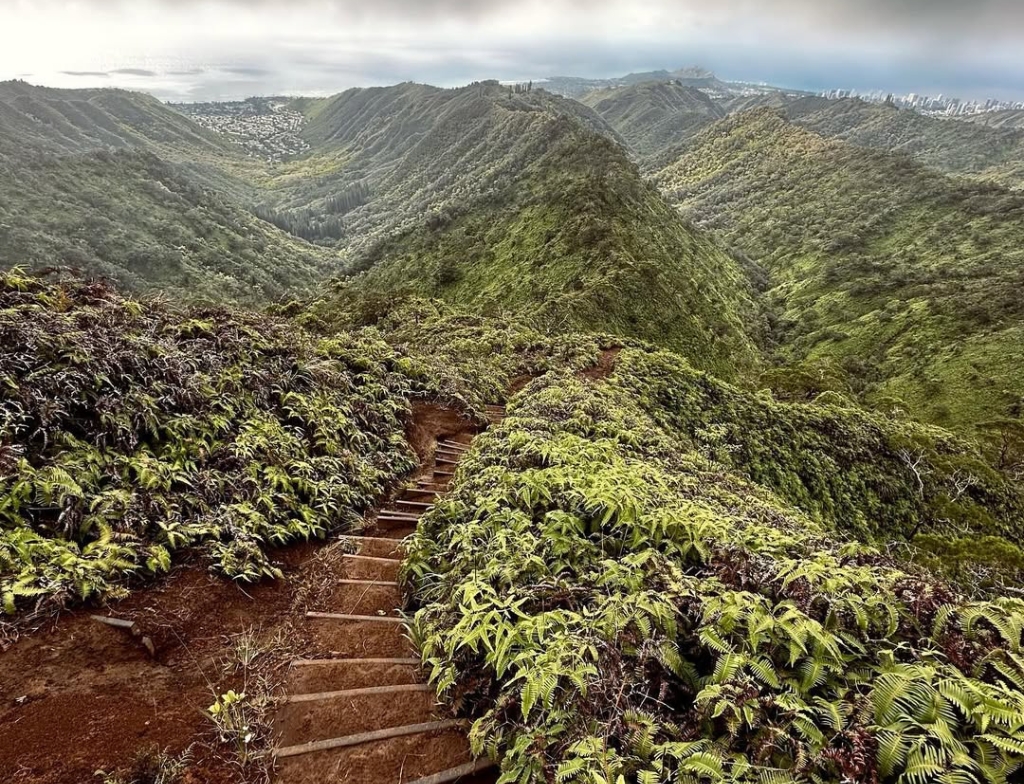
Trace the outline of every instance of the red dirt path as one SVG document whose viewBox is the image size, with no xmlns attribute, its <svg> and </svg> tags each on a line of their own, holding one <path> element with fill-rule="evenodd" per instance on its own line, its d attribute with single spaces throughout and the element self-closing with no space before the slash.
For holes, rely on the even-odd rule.
<svg viewBox="0 0 1024 784">
<path fill-rule="evenodd" d="M 95 774 L 127 768 L 139 752 L 152 746 L 176 754 L 192 745 L 195 761 L 185 779 L 186 784 L 236 784 L 244 780 L 241 770 L 230 762 L 231 752 L 217 746 L 206 711 L 216 695 L 241 685 L 227 666 L 236 636 L 254 627 L 266 635 L 279 633 L 293 651 L 301 653 L 318 648 L 316 635 L 297 620 L 330 579 L 344 578 L 334 559 L 322 557 L 328 549 L 321 542 L 275 552 L 285 571 L 285 580 L 244 587 L 209 574 L 200 565 L 184 566 L 165 579 L 105 608 L 70 612 L 17 642 L 0 656 L 0 777 L 2 784 L 101 784 L 104 778 Z M 437 434 L 468 432 L 471 424 L 454 412 L 425 403 L 417 405 L 408 436 L 423 459 Z M 88 616 L 93 613 L 135 620 L 155 643 L 155 659 L 127 632 L 97 623 Z"/>
</svg>

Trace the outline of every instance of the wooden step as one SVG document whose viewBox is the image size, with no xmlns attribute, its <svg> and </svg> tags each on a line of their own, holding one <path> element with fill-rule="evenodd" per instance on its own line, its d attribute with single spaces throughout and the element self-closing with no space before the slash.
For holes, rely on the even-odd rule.
<svg viewBox="0 0 1024 784">
<path fill-rule="evenodd" d="M 372 658 L 405 658 L 418 655 L 408 638 L 408 629 L 404 624 L 397 622 L 395 616 L 381 616 L 365 614 L 317 613 L 306 617 L 307 633 L 310 641 L 304 648 L 310 657 L 367 659 Z"/>
<path fill-rule="evenodd" d="M 453 449 L 464 452 L 468 452 L 472 447 L 469 445 L 452 441 L 441 440 L 437 442 L 440 447 Z"/>
<path fill-rule="evenodd" d="M 377 524 L 384 523 L 392 524 L 396 523 L 405 524 L 414 527 L 418 524 L 421 515 L 417 513 L 382 512 L 376 519 Z M 395 525 L 389 525 L 384 527 L 392 528 L 399 527 Z"/>
<path fill-rule="evenodd" d="M 419 520 L 419 516 L 411 517 L 390 517 L 386 516 L 377 518 L 377 526 L 384 531 L 391 531 L 407 529 L 411 531 L 416 529 Z"/>
<path fill-rule="evenodd" d="M 335 613 L 313 612 L 311 611 L 306 613 L 306 618 L 314 620 L 343 621 L 348 621 L 358 623 L 375 623 L 398 624 L 406 624 L 405 619 L 399 617 L 384 615 L 380 616 L 376 615 L 356 615 Z"/>
<path fill-rule="evenodd" d="M 489 770 L 497 765 L 489 759 L 482 759 L 442 771 L 438 773 L 417 779 L 407 784 L 449 784 L 465 777 L 474 775 Z"/>
<path fill-rule="evenodd" d="M 354 615 L 374 615 L 380 610 L 398 608 L 402 603 L 402 594 L 398 582 L 389 580 L 358 580 L 356 581 L 338 581 L 324 593 L 318 596 L 317 605 L 311 609 L 337 612 Z M 396 570 L 400 562 L 395 559 Z"/>
<path fill-rule="evenodd" d="M 299 660 L 292 662 L 287 675 L 286 689 L 288 694 L 304 694 L 325 691 L 339 691 L 377 685 L 397 685 L 421 683 L 424 677 L 420 669 L 421 660 L 414 658 L 395 658 L 344 659 L 338 658 L 312 660 Z"/>
<path fill-rule="evenodd" d="M 400 561 L 403 557 L 402 546 L 402 540 L 377 537 L 344 537 L 353 540 L 353 544 L 359 547 L 358 554 L 383 558 L 394 558 Z"/>
<path fill-rule="evenodd" d="M 389 582 L 397 579 L 401 564 L 400 560 L 389 558 L 378 558 L 369 556 L 345 554 L 342 559 L 345 566 L 345 572 L 348 578 L 363 582 Z"/>
<path fill-rule="evenodd" d="M 421 692 L 433 692 L 433 686 L 426 683 L 387 685 L 321 692 L 292 695 L 285 698 L 284 703 L 306 703 L 366 696 L 375 696 L 404 693 Z"/>
<path fill-rule="evenodd" d="M 383 739 L 321 751 L 317 753 L 300 753 L 296 756 L 278 759 L 276 784 L 402 784 L 462 765 L 473 759 L 462 726 L 443 723 L 430 723 L 431 727 L 440 726 L 440 730 L 421 732 L 406 732 Z"/>
<path fill-rule="evenodd" d="M 296 659 L 290 662 L 288 666 L 295 667 L 351 666 L 368 665 L 396 665 L 417 666 L 421 665 L 421 660 L 414 657 L 407 657 L 403 658 L 342 658 L 320 659 Z"/>
<path fill-rule="evenodd" d="M 453 460 L 442 457 L 435 457 L 435 463 L 439 464 L 457 466 L 459 461 L 457 460 Z"/>
<path fill-rule="evenodd" d="M 408 506 L 420 508 L 427 509 L 433 508 L 436 504 L 431 502 L 421 502 L 409 501 L 401 499 L 395 502 L 403 506 Z"/>
<path fill-rule="evenodd" d="M 278 749 L 276 756 L 280 758 L 285 758 L 318 752 L 355 746 L 371 742 L 406 736 L 440 731 L 458 726 L 459 721 L 447 720 L 421 723 L 356 734 L 298 745 L 288 746 Z"/>
<path fill-rule="evenodd" d="M 411 512 L 405 512 L 395 509 L 385 509 L 378 513 L 378 520 L 380 517 L 403 518 L 407 518 L 415 522 L 419 519 L 419 514 Z"/>
<path fill-rule="evenodd" d="M 456 473 L 452 472 L 443 471 L 435 469 L 433 472 L 434 476 L 454 477 Z"/>
<path fill-rule="evenodd" d="M 432 687 L 424 684 L 413 684 L 406 686 L 387 686 L 355 691 L 304 695 L 299 695 L 280 706 L 277 712 L 275 726 L 279 733 L 279 743 L 285 747 L 367 733 L 412 724 L 422 724 L 436 720 L 436 696 Z"/>
</svg>

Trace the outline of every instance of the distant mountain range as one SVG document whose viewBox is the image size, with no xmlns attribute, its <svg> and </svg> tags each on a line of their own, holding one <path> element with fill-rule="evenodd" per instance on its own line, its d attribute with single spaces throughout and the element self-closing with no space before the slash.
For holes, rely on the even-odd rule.
<svg viewBox="0 0 1024 784">
<path fill-rule="evenodd" d="M 138 290 L 261 302 L 308 291 L 326 278 L 347 274 L 353 296 L 428 295 L 485 313 L 513 310 L 546 330 L 607 330 L 669 345 L 724 378 L 754 377 L 766 364 L 833 363 L 844 389 L 946 424 L 971 424 L 1012 409 L 1024 386 L 1011 369 L 1020 358 L 1020 197 L 1024 130 L 934 119 L 883 105 L 726 86 L 708 71 L 686 68 L 569 85 L 586 91 L 577 101 L 554 93 L 558 80 L 539 86 L 482 82 L 454 90 L 411 84 L 347 91 L 331 98 L 263 101 L 253 112 L 280 105 L 302 122 L 291 132 L 302 153 L 279 161 L 254 159 L 242 146 L 144 95 L 118 91 L 53 91 L 19 82 L 0 84 L 0 226 L 3 264 L 71 264 Z M 642 179 L 641 171 L 678 207 L 681 217 Z M 949 174 L 1002 184 L 976 186 Z M 975 390 L 967 406 L 962 383 Z"/>
<path fill-rule="evenodd" d="M 627 143 L 631 149 L 644 159 L 655 157 L 693 135 L 704 127 L 726 116 L 726 111 L 721 104 L 711 99 L 706 92 L 671 79 L 645 82 L 628 86 L 595 90 L 583 96 L 581 102 L 593 108 Z"/>
<path fill-rule="evenodd" d="M 627 74 L 623 77 L 602 79 L 560 76 L 551 77 L 538 84 L 548 91 L 570 98 L 580 98 L 592 91 L 612 89 L 653 82 L 674 82 L 684 86 L 693 87 L 728 94 L 732 91 L 731 87 L 717 78 L 712 72 L 697 66 L 672 71 L 662 70 Z"/>
</svg>

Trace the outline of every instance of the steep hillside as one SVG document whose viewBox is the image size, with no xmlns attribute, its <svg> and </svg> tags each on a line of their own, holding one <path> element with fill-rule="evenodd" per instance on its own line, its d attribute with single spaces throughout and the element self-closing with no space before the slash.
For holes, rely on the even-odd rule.
<svg viewBox="0 0 1024 784">
<path fill-rule="evenodd" d="M 1024 761 L 1022 670 L 1017 656 L 1024 603 L 996 594 L 990 601 L 972 601 L 932 575 L 837 535 L 828 518 L 811 519 L 786 500 L 723 466 L 735 437 L 750 445 L 767 435 L 764 417 L 780 416 L 779 440 L 761 441 L 765 463 L 850 483 L 834 496 L 882 501 L 865 519 L 881 523 L 885 542 L 897 533 L 885 529 L 892 511 L 918 496 L 912 470 L 899 468 L 898 441 L 912 432 L 928 440 L 939 432 L 897 424 L 828 406 L 783 406 L 769 413 L 750 395 L 749 421 L 740 413 L 742 395 L 693 375 L 677 358 L 628 348 L 619 354 L 610 375 L 590 377 L 550 373 L 510 401 L 506 420 L 476 441 L 455 476 L 455 494 L 428 512 L 411 544 L 406 576 L 419 607 L 413 631 L 441 697 L 474 722 L 471 734 L 477 752 L 499 760 L 504 781 L 653 781 L 758 782 L 773 781 L 914 782 L 916 771 L 949 772 L 949 779 L 1003 780 Z M 727 432 L 718 452 L 690 439 L 678 423 L 699 413 L 705 402 L 705 434 Z M 815 430 L 823 439 L 791 458 L 785 452 Z M 888 479 L 875 489 L 861 483 L 875 469 Z M 1020 509 L 1006 523 L 1010 531 L 1019 524 Z M 894 437 L 891 463 L 882 443 Z M 963 457 L 966 445 L 948 445 Z M 980 731 L 977 716 L 991 716 Z"/>
<path fill-rule="evenodd" d="M 47 157 L 31 163 L 0 164 L 0 268 L 65 265 L 81 269 L 86 274 L 106 277 L 135 292 L 161 291 L 179 298 L 257 303 L 271 301 L 292 292 L 306 291 L 339 269 L 333 255 L 295 239 L 196 184 L 179 169 L 146 152 L 123 152 Z"/>
<path fill-rule="evenodd" d="M 424 713 L 470 719 L 473 752 L 493 759 L 505 781 L 699 780 L 715 784 L 793 780 L 901 782 L 920 770 L 949 772 L 951 780 L 1003 781 L 1024 762 L 1024 667 L 1019 658 L 1024 602 L 1006 595 L 1024 576 L 1021 488 L 987 465 L 971 442 L 888 414 L 862 412 L 839 398 L 792 405 L 722 383 L 669 351 L 590 335 L 545 336 L 512 320 L 483 318 L 412 300 L 366 330 L 333 332 L 329 318 L 360 302 L 330 295 L 310 309 L 288 306 L 296 320 L 221 309 L 194 309 L 122 297 L 104 286 L 0 274 L 0 330 L 11 348 L 0 356 L 0 594 L 7 617 L 3 671 L 9 684 L 34 683 L 30 696 L 3 707 L 0 724 L 20 745 L 0 756 L 9 770 L 62 770 L 53 761 L 69 758 L 75 771 L 132 769 L 131 744 L 158 738 L 184 780 L 219 780 L 202 772 L 232 766 L 224 780 L 264 780 L 275 732 L 266 723 L 279 671 L 314 679 L 298 701 L 300 718 L 358 714 L 333 673 L 342 634 L 356 656 L 386 648 L 408 667 L 407 633 L 437 694 L 406 678 L 398 686 L 364 657 L 357 662 L 372 701 L 366 719 L 423 691 Z M 367 511 L 413 468 L 413 399 L 426 409 L 451 404 L 449 429 L 481 420 L 475 401 L 503 404 L 508 416 L 459 449 L 443 492 L 430 492 L 416 533 L 405 541 L 345 538 L 328 548 L 274 548 L 373 523 Z M 55 633 L 34 630 L 60 606 L 125 596 L 108 614 L 155 635 L 138 641 L 82 616 L 64 616 Z M 389 592 L 403 590 L 411 617 L 339 615 L 337 602 L 380 587 L 386 566 Z M 82 744 L 83 730 L 28 734 L 25 726 L 65 726 L 69 711 L 90 727 L 116 715 L 121 744 Z M 228 595 L 206 569 L 242 581 L 292 579 L 278 595 L 254 585 L 225 611 L 212 606 Z M 341 769 L 327 737 L 322 745 L 298 750 L 314 773 Z M 358 757 L 344 775 L 358 781 L 394 781 L 407 770 L 399 753 L 392 776 L 372 778 Z M 153 735 L 153 715 L 173 715 L 174 733 Z M 143 581 L 184 563 L 153 591 Z M 142 711 L 127 697 L 149 679 Z M 210 724 L 193 720 L 197 687 Z M 217 665 L 197 678 L 194 652 Z M 380 555 L 352 558 L 354 541 Z M 317 655 L 288 669 L 288 657 Z"/>
<path fill-rule="evenodd" d="M 549 144 L 508 184 L 482 200 L 435 215 L 416 228 L 382 242 L 355 262 L 365 273 L 353 279 L 341 297 L 381 298 L 403 292 L 442 298 L 480 313 L 516 313 L 527 323 L 545 332 L 594 331 L 642 338 L 679 351 L 697 365 L 731 378 L 744 375 L 756 365 L 758 353 L 751 338 L 761 332 L 750 281 L 742 264 L 686 225 L 652 187 L 644 183 L 619 147 L 564 117 L 548 125 Z"/>
<path fill-rule="evenodd" d="M 992 112 L 987 112 L 966 117 L 965 119 L 971 122 L 995 128 L 1016 129 L 1024 129 L 1024 110 L 1016 109 L 1018 110 L 1007 110 Z"/>
<path fill-rule="evenodd" d="M 1015 189 L 1024 186 L 1024 129 L 1015 124 L 1015 115 L 1008 112 L 1001 121 L 1002 112 L 961 119 L 940 119 L 926 116 L 914 111 L 852 98 L 835 100 L 818 96 L 790 94 L 777 91 L 716 101 L 729 114 L 768 108 L 777 110 L 790 121 L 822 136 L 848 142 L 863 147 L 910 156 L 919 162 L 942 171 L 994 181 Z M 682 145 L 669 145 L 662 147 L 662 157 L 677 156 L 682 153 Z M 979 130 L 978 124 L 990 126 Z"/>
<path fill-rule="evenodd" d="M 302 132 L 313 148 L 309 156 L 279 166 L 260 207 L 263 214 L 282 225 L 314 215 L 335 217 L 339 220 L 326 226 L 323 237 L 350 251 L 362 249 L 392 232 L 421 224 L 425 216 L 504 188 L 528 162 L 541 156 L 564 129 L 561 116 L 616 138 L 614 131 L 586 106 L 540 91 L 516 93 L 491 81 L 453 90 L 411 84 L 349 91 L 330 99 L 298 103 L 310 119 Z"/>
<path fill-rule="evenodd" d="M 1019 369 L 1024 361 L 1024 312 L 1019 294 L 1024 280 L 1024 197 L 997 187 L 954 180 L 902 158 L 828 140 L 793 125 L 769 109 L 734 116 L 701 133 L 681 157 L 657 176 L 658 183 L 686 216 L 715 231 L 768 269 L 772 285 L 770 296 L 780 314 L 779 351 L 788 361 L 838 361 L 846 367 L 850 382 L 880 404 L 904 406 L 930 421 L 963 427 L 1008 414 L 1018 416 L 1024 385 Z"/>
<path fill-rule="evenodd" d="M 23 160 L 36 152 L 54 155 L 120 148 L 141 148 L 153 151 L 172 150 L 225 154 L 233 152 L 232 145 L 220 136 L 203 130 L 188 119 L 147 94 L 114 89 L 64 90 L 34 86 L 24 82 L 0 82 L 0 158 Z"/>
<path fill-rule="evenodd" d="M 414 462 L 401 432 L 412 382 L 394 368 L 398 358 L 378 339 L 318 340 L 288 322 L 250 313 L 192 309 L 124 298 L 102 285 L 70 281 L 52 285 L 26 276 L 0 273 L 0 331 L 5 337 L 0 369 L 6 390 L 0 408 L 0 585 L 4 613 L 123 593 L 130 577 L 165 573 L 173 563 L 199 547 L 219 572 L 250 582 L 279 574 L 267 557 L 267 548 L 317 537 L 346 524 L 348 514 L 365 509 Z"/>
<path fill-rule="evenodd" d="M 763 108 L 782 109 L 796 101 L 808 98 L 810 96 L 795 95 L 779 91 L 770 91 L 761 94 L 740 96 L 721 102 L 723 107 L 729 114 L 733 114 Z"/>
<path fill-rule="evenodd" d="M 674 81 L 645 82 L 634 86 L 594 91 L 582 97 L 581 102 L 592 108 L 615 129 L 637 154 L 645 158 L 656 155 L 669 147 L 689 138 L 699 130 L 725 116 L 725 111 L 704 93 L 693 87 L 688 87 Z"/>
<path fill-rule="evenodd" d="M 267 302 L 293 292 L 303 292 L 338 270 L 331 253 L 292 238 L 242 208 L 254 194 L 256 171 L 241 148 L 145 94 L 118 90 L 61 90 L 37 87 L 21 82 L 0 82 L 0 268 L 67 266 L 110 279 L 135 292 L 160 291 L 177 297 L 221 301 Z"/>
<path fill-rule="evenodd" d="M 925 116 L 913 111 L 851 99 L 831 101 L 819 97 L 790 102 L 785 108 L 786 116 L 796 123 L 823 136 L 849 142 L 859 146 L 908 155 L 924 164 L 948 172 L 971 175 L 996 181 L 1015 188 L 1024 187 L 1024 131 L 994 128 L 983 128 L 957 120 L 944 120 Z"/>
</svg>

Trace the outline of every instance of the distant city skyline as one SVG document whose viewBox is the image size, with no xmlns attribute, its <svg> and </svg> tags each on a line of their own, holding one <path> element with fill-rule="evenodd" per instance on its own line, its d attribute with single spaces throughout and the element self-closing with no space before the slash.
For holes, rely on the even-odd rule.
<svg viewBox="0 0 1024 784">
<path fill-rule="evenodd" d="M 610 0 L 596 5 L 577 0 L 464 0 L 380 0 L 371 4 L 329 0 L 5 0 L 0 38 L 0 79 L 21 78 L 37 84 L 64 87 L 113 86 L 144 90 L 168 100 L 226 100 L 266 94 L 326 94 L 352 87 L 415 80 L 449 87 L 481 79 L 534 79 L 566 75 L 607 78 L 627 73 L 700 63 L 727 79 L 767 83 L 819 93 L 843 84 L 873 85 L 898 94 L 956 94 L 966 99 L 1024 100 L 1024 4 L 1014 0 L 977 0 L 969 5 L 949 0 L 775 0 L 771 4 L 742 0 L 721 0 L 711 5 L 691 0 Z"/>
<path fill-rule="evenodd" d="M 967 116 L 989 112 L 1012 110 L 1024 110 L 1024 100 L 1003 100 L 995 98 L 969 99 L 944 94 L 932 95 L 914 93 L 900 94 L 878 89 L 872 90 L 842 89 L 838 88 L 821 92 L 822 97 L 831 99 L 858 98 L 872 102 L 890 102 L 901 108 L 910 108 L 929 114 L 952 116 Z"/>
</svg>

